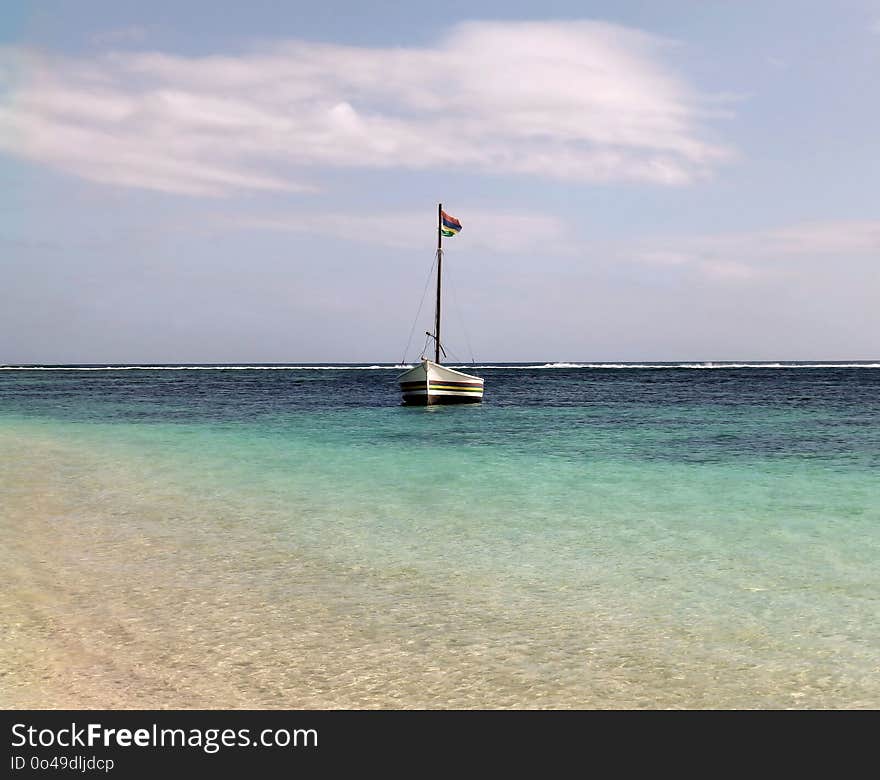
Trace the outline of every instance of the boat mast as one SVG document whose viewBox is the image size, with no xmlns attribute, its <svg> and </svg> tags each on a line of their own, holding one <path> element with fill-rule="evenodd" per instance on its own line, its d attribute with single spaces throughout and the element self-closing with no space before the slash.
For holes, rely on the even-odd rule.
<svg viewBox="0 0 880 780">
<path fill-rule="evenodd" d="M 437 283 L 436 298 L 435 321 L 435 362 L 439 364 L 441 347 L 440 336 L 441 304 L 441 280 L 442 258 L 442 202 L 438 206 L 438 226 L 437 235 L 438 239 L 437 248 Z"/>
</svg>

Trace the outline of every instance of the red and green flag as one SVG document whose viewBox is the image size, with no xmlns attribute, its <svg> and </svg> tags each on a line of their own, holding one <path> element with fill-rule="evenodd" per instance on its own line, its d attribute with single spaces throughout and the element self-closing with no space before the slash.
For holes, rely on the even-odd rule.
<svg viewBox="0 0 880 780">
<path fill-rule="evenodd" d="M 450 237 L 454 236 L 460 232 L 462 228 L 460 221 L 456 218 L 447 214 L 446 212 L 441 210 L 440 214 L 441 216 L 441 234 L 446 237 Z"/>
</svg>

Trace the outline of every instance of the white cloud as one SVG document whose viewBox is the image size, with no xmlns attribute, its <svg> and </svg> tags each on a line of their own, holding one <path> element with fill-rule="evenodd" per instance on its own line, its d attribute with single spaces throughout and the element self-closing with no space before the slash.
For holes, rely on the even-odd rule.
<svg viewBox="0 0 880 780">
<path fill-rule="evenodd" d="M 586 181 L 639 181 L 670 185 L 683 184 L 707 175 L 731 155 L 728 149 L 703 139 L 702 123 L 712 115 L 712 99 L 701 97 L 663 62 L 664 41 L 636 30 L 597 22 L 534 23 L 471 22 L 458 25 L 432 47 L 381 49 L 290 41 L 258 52 L 234 56 L 186 57 L 157 52 L 113 52 L 89 60 L 7 49 L 3 58 L 7 95 L 0 105 L 0 149 L 97 181 L 193 194 L 223 194 L 236 191 L 311 188 L 318 166 L 402 168 L 455 168 L 473 172 L 517 174 Z"/>
<path fill-rule="evenodd" d="M 693 258 L 691 256 L 675 251 L 650 249 L 645 251 L 636 251 L 633 256 L 637 262 L 649 265 L 664 267 L 671 267 L 685 265 L 692 262 Z"/>
<path fill-rule="evenodd" d="M 526 254 L 538 257 L 575 257 L 583 267 L 626 264 L 649 267 L 660 273 L 696 275 L 726 283 L 742 283 L 771 277 L 784 278 L 802 274 L 804 264 L 818 262 L 839 267 L 851 260 L 880 256 L 880 220 L 845 220 L 803 223 L 764 230 L 708 235 L 648 238 L 636 241 L 585 241 L 561 218 L 548 214 L 487 211 L 461 204 L 457 212 L 463 218 L 462 249 L 511 255 Z M 255 216 L 220 214 L 212 220 L 215 228 L 265 230 L 318 235 L 408 250 L 433 243 L 437 217 L 423 211 L 383 213 L 379 230 L 374 216 L 355 213 L 304 214 L 300 212 Z"/>
<path fill-rule="evenodd" d="M 797 273 L 799 263 L 815 260 L 845 262 L 852 257 L 880 256 L 880 220 L 839 220 L 805 223 L 759 231 L 646 241 L 621 252 L 621 256 L 641 264 L 672 267 L 685 270 L 695 270 L 708 276 L 726 280 L 744 280 L 767 276 Z"/>
<path fill-rule="evenodd" d="M 216 225 L 225 228 L 237 228 L 284 231 L 295 233 L 313 234 L 409 250 L 427 243 L 432 246 L 436 236 L 436 215 L 413 211 L 383 214 L 380 226 L 374 216 L 341 213 L 312 215 L 297 214 L 250 217 L 224 215 L 216 220 Z M 452 240 L 465 243 L 469 249 L 484 250 L 505 254 L 528 253 L 539 250 L 546 254 L 570 254 L 574 249 L 575 245 L 564 222 L 552 215 L 487 212 L 476 209 L 466 208 L 461 212 L 463 224 L 462 238 Z"/>
</svg>

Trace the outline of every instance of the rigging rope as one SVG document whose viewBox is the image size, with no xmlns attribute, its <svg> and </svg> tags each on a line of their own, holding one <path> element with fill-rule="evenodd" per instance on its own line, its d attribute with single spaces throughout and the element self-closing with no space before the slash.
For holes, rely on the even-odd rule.
<svg viewBox="0 0 880 780">
<path fill-rule="evenodd" d="M 418 309 L 414 320 L 411 329 L 401 362 L 401 366 L 406 363 L 406 355 L 409 349 L 418 319 L 419 318 L 424 301 L 437 259 L 437 256 L 435 252 L 434 260 L 430 268 Z M 426 339 L 425 347 L 422 349 L 423 355 L 427 347 L 428 340 Z"/>
<path fill-rule="evenodd" d="M 426 332 L 426 338 L 422 349 L 420 354 L 423 358 L 426 352 L 427 352 L 428 346 L 432 338 L 430 334 Z"/>
</svg>

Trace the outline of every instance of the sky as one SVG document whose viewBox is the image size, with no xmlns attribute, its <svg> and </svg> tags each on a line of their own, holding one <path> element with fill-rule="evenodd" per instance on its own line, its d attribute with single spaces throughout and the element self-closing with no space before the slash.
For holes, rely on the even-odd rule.
<svg viewBox="0 0 880 780">
<path fill-rule="evenodd" d="M 574 1 L 320 2 L 113 0 L 6 1 L 0 14 L 0 363 L 402 362 L 418 359 L 433 318 L 432 278 L 438 202 L 464 225 L 460 235 L 444 241 L 443 340 L 451 361 L 874 360 L 880 352 L 880 0 L 825 2 Z"/>
</svg>

